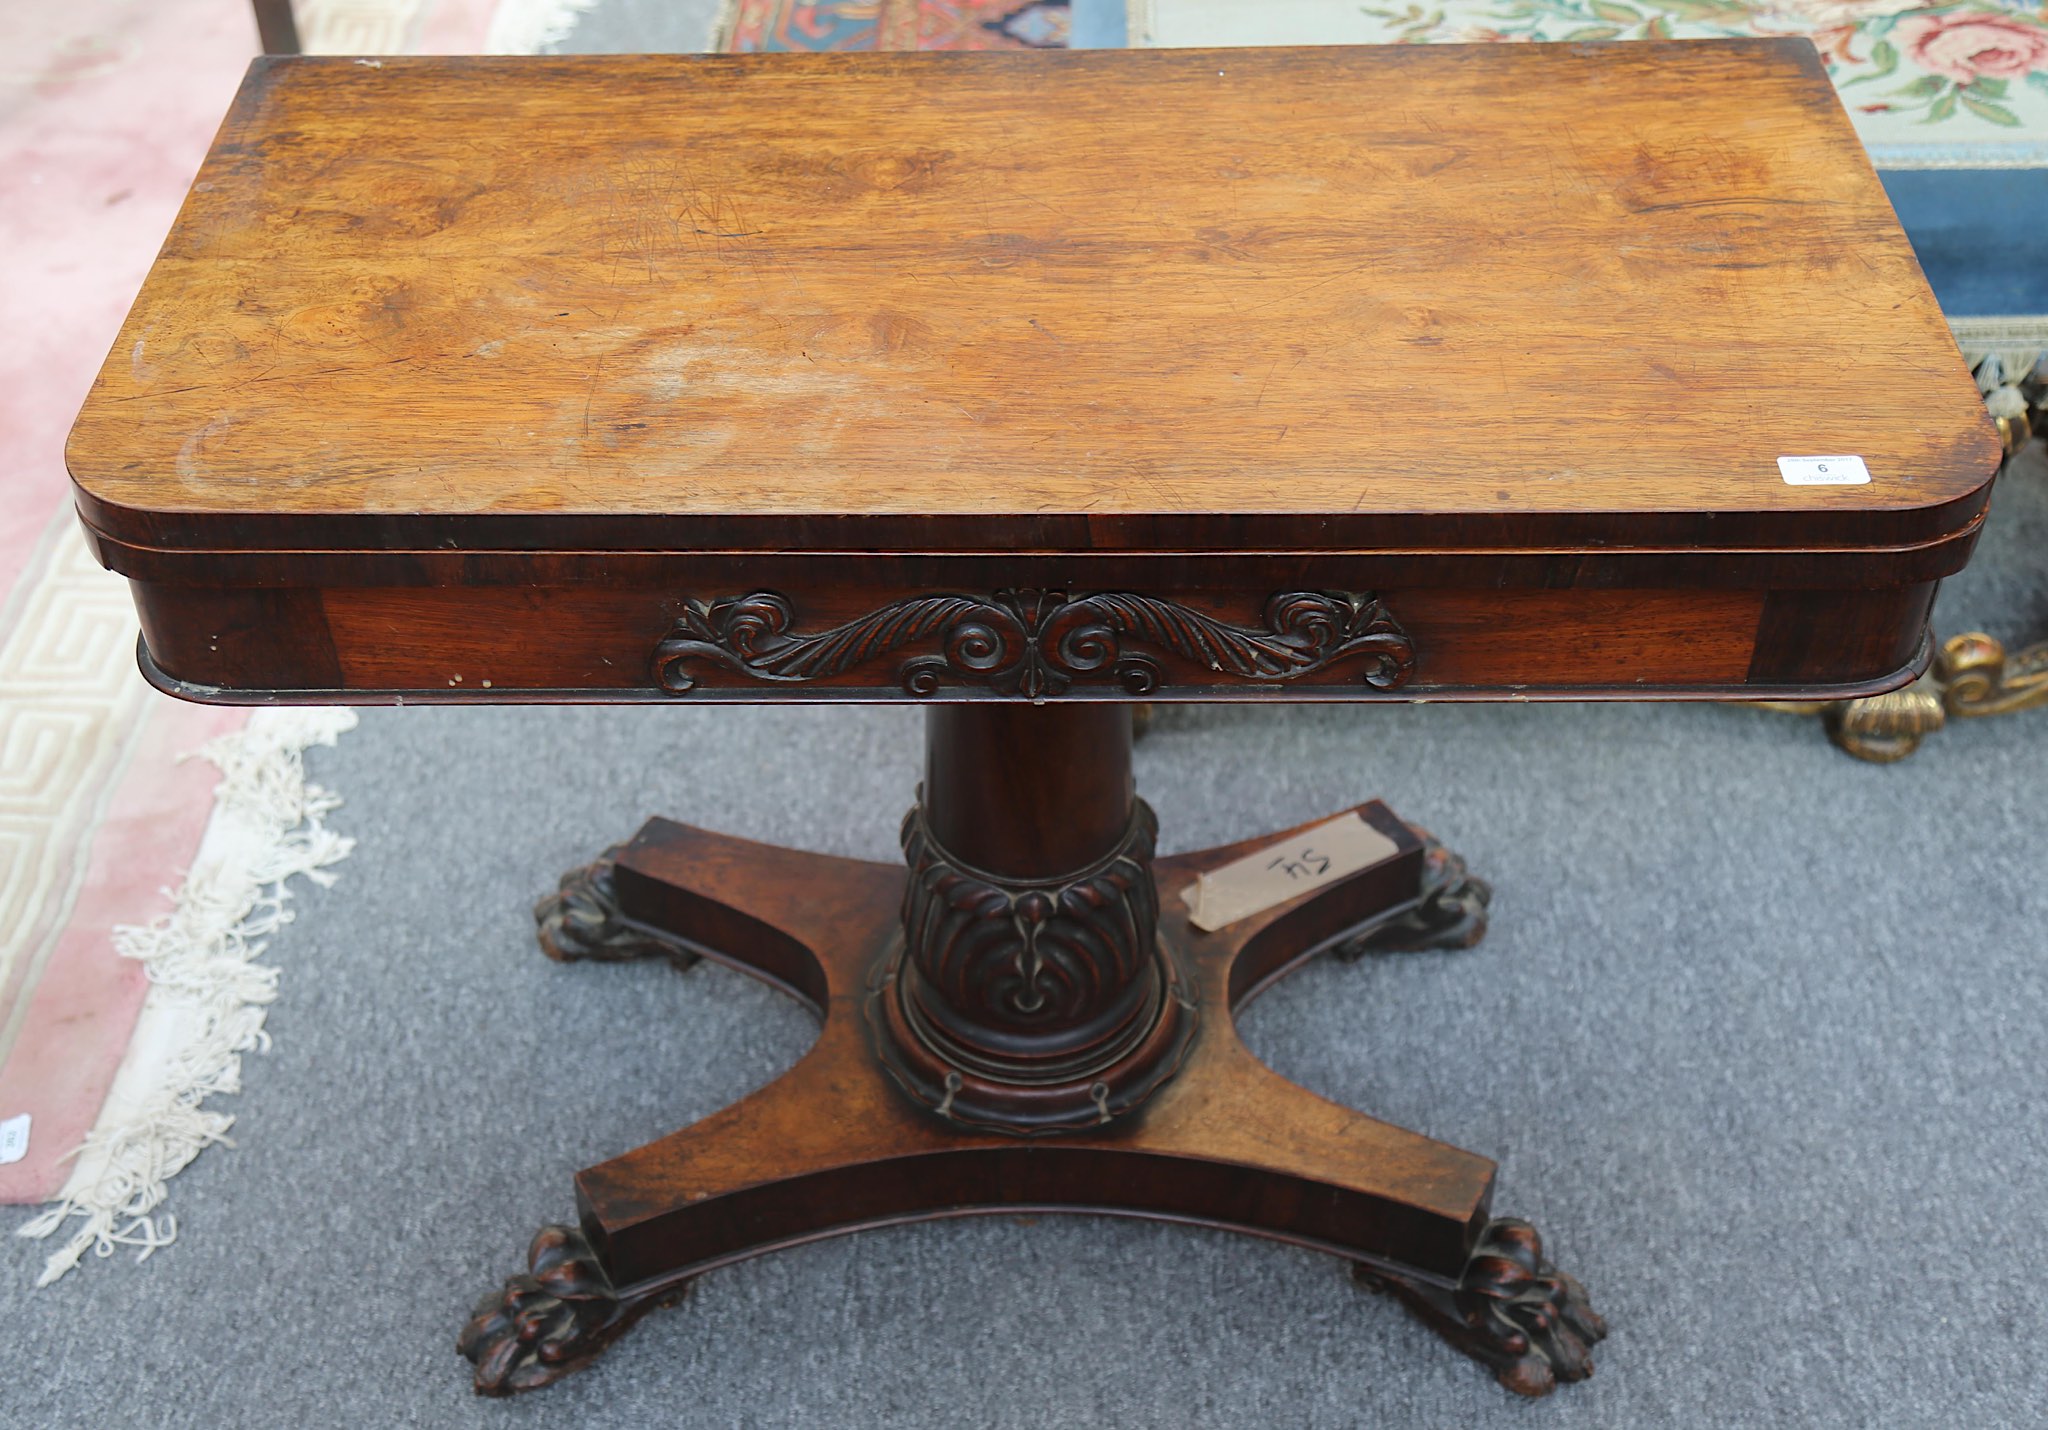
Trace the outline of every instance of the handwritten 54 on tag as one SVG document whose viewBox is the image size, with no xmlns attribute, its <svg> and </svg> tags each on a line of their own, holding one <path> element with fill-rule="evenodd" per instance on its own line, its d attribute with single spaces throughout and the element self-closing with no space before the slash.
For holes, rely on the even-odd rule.
<svg viewBox="0 0 2048 1430">
<path fill-rule="evenodd" d="M 1190 922 L 1203 931 L 1212 931 L 1358 872 L 1399 852 L 1394 840 L 1369 825 L 1354 811 L 1202 875 L 1181 892 L 1190 909 Z"/>
</svg>

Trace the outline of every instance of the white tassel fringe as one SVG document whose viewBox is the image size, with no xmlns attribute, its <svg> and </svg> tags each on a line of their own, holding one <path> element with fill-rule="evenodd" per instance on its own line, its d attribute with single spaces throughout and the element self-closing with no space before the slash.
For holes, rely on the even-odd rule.
<svg viewBox="0 0 2048 1430">
<path fill-rule="evenodd" d="M 323 820 L 340 798 L 304 780 L 302 751 L 311 744 L 331 745 L 358 721 L 349 709 L 259 709 L 243 730 L 212 741 L 198 753 L 221 770 L 213 814 L 192 866 L 168 913 L 147 926 L 116 929 L 115 950 L 144 964 L 151 984 L 130 1046 L 98 1124 L 77 1153 L 78 1165 L 53 1204 L 19 1229 L 19 1235 L 46 1239 L 79 1217 L 84 1223 L 47 1261 L 35 1285 L 48 1286 L 78 1265 L 87 1249 L 108 1258 L 118 1246 L 137 1246 L 141 1260 L 177 1238 L 176 1218 L 157 1211 L 167 1196 L 166 1182 L 208 1145 L 225 1143 L 234 1117 L 203 1106 L 209 1096 L 240 1091 L 240 1053 L 268 1050 L 264 1008 L 277 996 L 278 970 L 257 963 L 269 935 L 292 918 L 286 881 L 298 873 L 327 886 L 337 877 L 326 868 L 349 854 L 354 841 L 325 829 Z"/>
</svg>

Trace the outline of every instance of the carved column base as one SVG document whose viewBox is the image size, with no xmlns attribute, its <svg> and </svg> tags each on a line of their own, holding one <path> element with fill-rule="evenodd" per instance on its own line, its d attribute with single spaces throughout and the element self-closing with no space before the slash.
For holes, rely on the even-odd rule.
<svg viewBox="0 0 2048 1430">
<path fill-rule="evenodd" d="M 1583 1380 L 1594 1372 L 1589 1348 L 1607 1335 L 1605 1323 L 1592 1309 L 1583 1286 L 1545 1260 L 1540 1236 L 1531 1224 L 1517 1219 L 1498 1219 L 1486 1225 L 1456 1286 L 1448 1288 L 1361 1263 L 1353 1267 L 1359 1283 L 1393 1294 L 1456 1348 L 1492 1368 L 1501 1386 L 1531 1398 L 1546 1395 L 1560 1383 Z"/>
<path fill-rule="evenodd" d="M 1199 1022 L 1196 999 L 1175 949 L 1157 935 L 1158 901 L 1152 865 L 1157 822 L 1150 808 L 1138 800 L 1121 841 L 1093 864 L 1064 876 L 1033 881 L 1000 878 L 963 863 L 932 836 L 921 807 L 910 810 L 901 835 L 909 867 L 903 909 L 904 936 L 875 967 L 864 1010 L 876 1055 L 908 1096 L 950 1122 L 1025 1136 L 1106 1124 L 1143 1104 L 1180 1067 Z"/>
<path fill-rule="evenodd" d="M 1000 1067 L 976 1067 L 960 1062 L 961 1052 L 938 1043 L 931 1030 L 918 1024 L 913 1001 L 904 996 L 905 964 L 900 947 L 878 965 L 869 985 L 865 1013 L 876 1057 L 907 1095 L 950 1123 L 1024 1136 L 1034 1136 L 1105 1124 L 1136 1109 L 1180 1068 L 1198 1024 L 1195 999 L 1168 948 L 1159 947 L 1149 979 L 1154 991 L 1140 1007 L 1134 1034 L 1107 1062 L 1026 1082 Z"/>
<path fill-rule="evenodd" d="M 699 955 L 678 941 L 623 921 L 614 884 L 615 858 L 622 846 L 613 845 L 589 865 L 575 868 L 562 876 L 558 891 L 539 900 L 534 907 L 537 943 L 549 958 L 565 963 L 580 961 L 621 962 L 650 957 L 665 957 L 679 972 L 697 963 Z"/>
<path fill-rule="evenodd" d="M 1032 1139 L 934 1116 L 877 1056 L 864 1006 L 901 940 L 906 868 L 799 853 L 653 820 L 616 856 L 615 885 L 633 927 L 664 932 L 794 995 L 822 1017 L 819 1041 L 787 1074 L 726 1110 L 577 1175 L 578 1231 L 552 1227 L 536 1240 L 531 1269 L 483 1304 L 460 1339 L 483 1394 L 541 1387 L 582 1365 L 697 1276 L 751 1256 L 865 1228 L 974 1213 L 1069 1212 L 1154 1218 L 1269 1237 L 1360 1263 L 1520 1393 L 1535 1394 L 1589 1371 L 1584 1351 L 1601 1331 L 1577 1286 L 1546 1265 L 1532 1231 L 1488 1217 L 1495 1169 L 1491 1161 L 1329 1102 L 1273 1073 L 1238 1040 L 1235 1017 L 1256 994 L 1311 958 L 1407 914 L 1419 914 L 1417 937 L 1469 938 L 1474 880 L 1381 805 L 1356 810 L 1395 850 L 1375 865 L 1209 932 L 1193 927 L 1184 895 L 1204 876 L 1321 825 L 1154 861 L 1163 980 L 1182 985 L 1200 1012 L 1177 1072 L 1125 1116 Z"/>
</svg>

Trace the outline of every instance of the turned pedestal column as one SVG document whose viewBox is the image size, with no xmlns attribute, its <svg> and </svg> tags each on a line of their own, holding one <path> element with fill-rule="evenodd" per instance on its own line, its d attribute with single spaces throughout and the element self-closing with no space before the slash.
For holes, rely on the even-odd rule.
<svg viewBox="0 0 2048 1430">
<path fill-rule="evenodd" d="M 1047 707 L 988 703 L 934 707 L 928 714 L 926 781 L 901 831 L 908 872 L 902 907 L 902 940 L 878 966 L 866 1008 L 878 1056 L 907 1094 L 953 1122 L 1024 1135 L 1103 1123 L 1137 1105 L 1177 1068 L 1198 1021 L 1185 973 L 1159 935 L 1159 900 L 1153 870 L 1156 818 L 1133 791 L 1129 709 L 1108 702 Z"/>
</svg>

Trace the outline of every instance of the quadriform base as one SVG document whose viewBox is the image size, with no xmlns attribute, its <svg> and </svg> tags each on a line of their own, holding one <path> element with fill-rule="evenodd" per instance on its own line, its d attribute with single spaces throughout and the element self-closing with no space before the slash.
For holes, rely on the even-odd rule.
<svg viewBox="0 0 2048 1430">
<path fill-rule="evenodd" d="M 481 1394 L 502 1395 L 543 1386 L 587 1364 L 649 1309 L 676 1300 L 696 1275 L 760 1253 L 863 1228 L 962 1214 L 1066 1211 L 1147 1217 L 1243 1231 L 1329 1252 L 1353 1263 L 1363 1284 L 1390 1291 L 1514 1392 L 1535 1396 L 1591 1373 L 1589 1347 L 1605 1333 L 1579 1285 L 1552 1267 L 1532 1226 L 1491 1217 L 1492 1162 L 1318 1098 L 1268 1069 L 1238 1041 L 1233 1016 L 1255 995 L 1311 957 L 1473 946 L 1484 933 L 1488 891 L 1446 850 L 1375 802 L 1356 811 L 1395 851 L 1351 876 L 1208 933 L 1193 926 L 1181 894 L 1198 876 L 1312 827 L 1170 858 L 1137 861 L 1156 899 L 1156 942 L 1146 966 L 1165 970 L 1158 998 L 1178 1003 L 1170 1019 L 1154 1009 L 1133 1033 L 1108 1038 L 1091 1098 L 1022 1102 L 1007 1114 L 986 1066 L 980 1110 L 959 1105 L 976 1069 L 933 1090 L 903 1058 L 888 1006 L 905 967 L 906 922 L 936 890 L 975 905 L 947 876 L 766 846 L 656 819 L 538 907 L 544 947 L 555 957 L 664 956 L 682 967 L 701 955 L 755 975 L 791 994 L 823 1019 L 819 1041 L 787 1075 L 721 1113 L 577 1176 L 580 1225 L 546 1227 L 533 1242 L 529 1268 L 482 1302 L 459 1340 Z M 924 830 L 921 806 L 905 824 L 915 867 Z M 1063 968 L 1061 948 L 1041 949 L 1047 968 Z M 950 1044 L 920 1052 L 936 1068 Z"/>
</svg>

